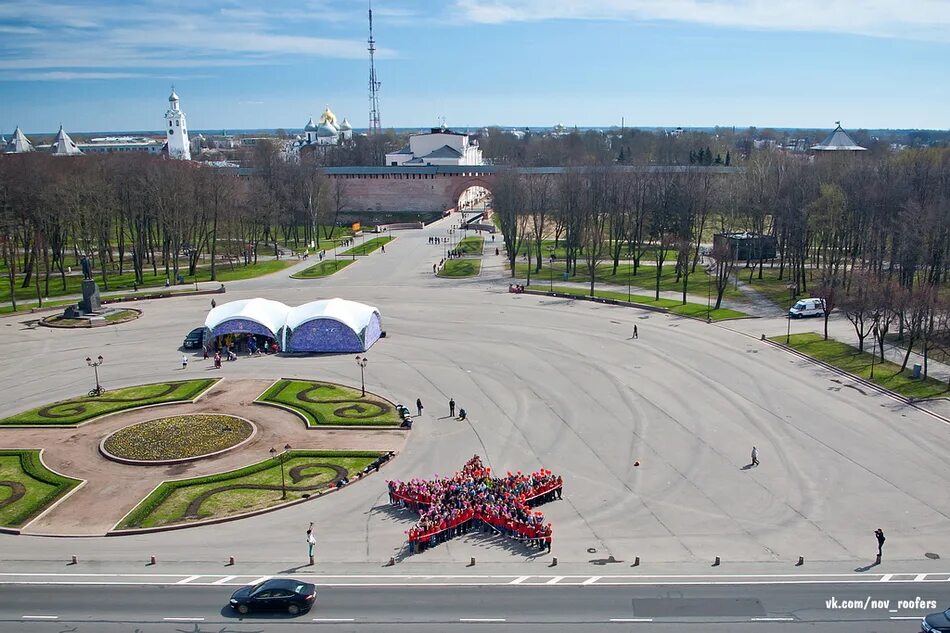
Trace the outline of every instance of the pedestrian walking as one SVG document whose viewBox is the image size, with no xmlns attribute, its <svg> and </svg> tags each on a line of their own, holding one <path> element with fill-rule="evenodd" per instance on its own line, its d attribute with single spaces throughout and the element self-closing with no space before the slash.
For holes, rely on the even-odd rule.
<svg viewBox="0 0 950 633">
<path fill-rule="evenodd" d="M 209 358 L 208 347 L 207 345 L 203 345 L 203 359 L 206 360 Z"/>
<path fill-rule="evenodd" d="M 753 445 L 751 453 L 752 465 L 754 466 L 759 466 L 758 452 L 757 448 Z"/>
<path fill-rule="evenodd" d="M 417 410 L 417 415 L 420 416 L 423 414 L 423 405 L 421 399 L 417 398 L 416 404 Z"/>
<path fill-rule="evenodd" d="M 381 246 L 381 252 L 384 253 L 385 253 L 385 246 L 383 243 Z"/>
<path fill-rule="evenodd" d="M 437 265 L 434 263 L 432 267 L 433 271 L 433 273 L 436 273 Z"/>
<path fill-rule="evenodd" d="M 638 328 L 636 324 L 633 327 L 633 331 L 632 338 L 634 339 L 638 339 Z"/>
<path fill-rule="evenodd" d="M 313 522 L 310 522 L 310 525 L 306 533 L 306 539 L 308 548 L 309 564 L 314 566 L 314 549 L 316 541 L 313 532 Z"/>
<path fill-rule="evenodd" d="M 455 417 L 455 408 L 456 404 L 454 400 L 451 397 L 449 401 L 450 417 Z"/>
<path fill-rule="evenodd" d="M 222 361 L 221 355 L 219 351 L 216 351 L 213 358 L 214 366 L 215 369 L 221 369 L 221 365 Z"/>
<path fill-rule="evenodd" d="M 876 562 L 879 564 L 882 558 L 882 549 L 886 539 L 882 529 L 877 528 L 874 533 L 876 537 L 878 545 L 878 550 L 876 558 Z"/>
<path fill-rule="evenodd" d="M 216 302 L 214 298 L 212 298 L 211 301 L 211 307 L 213 310 L 216 306 Z"/>
<path fill-rule="evenodd" d="M 181 369 L 184 370 L 187 368 L 188 360 L 187 356 L 184 353 L 181 358 L 181 362 L 182 366 Z"/>
</svg>

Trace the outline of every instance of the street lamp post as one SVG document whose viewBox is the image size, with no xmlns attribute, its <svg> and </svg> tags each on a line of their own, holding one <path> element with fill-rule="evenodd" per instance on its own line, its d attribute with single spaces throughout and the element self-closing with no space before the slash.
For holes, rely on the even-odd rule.
<svg viewBox="0 0 950 633">
<path fill-rule="evenodd" d="M 707 280 L 707 323 L 711 323 L 711 270 L 706 268 Z"/>
<path fill-rule="evenodd" d="M 554 293 L 553 292 L 553 264 L 555 260 L 555 257 L 553 253 L 550 254 L 549 263 L 550 285 L 550 292 Z"/>
<path fill-rule="evenodd" d="M 872 346 L 872 355 L 870 373 L 870 377 L 873 381 L 874 375 L 874 368 L 876 353 L 877 340 L 878 332 L 878 328 L 877 323 L 874 324 L 872 335 L 874 339 Z"/>
<path fill-rule="evenodd" d="M 790 312 L 786 314 L 787 322 L 787 328 L 786 345 L 789 345 L 790 341 L 790 326 L 792 317 Z M 790 295 L 790 301 L 794 301 L 795 294 L 797 289 L 794 284 L 789 284 L 788 287 Z"/>
<path fill-rule="evenodd" d="M 292 448 L 289 443 L 285 444 L 283 452 L 278 454 L 277 450 L 271 447 L 270 452 L 271 456 L 277 460 L 279 464 L 281 473 L 281 481 L 282 499 L 286 499 L 286 488 L 284 466 L 284 459 L 286 452 Z"/>
<path fill-rule="evenodd" d="M 366 394 L 365 389 L 364 370 L 368 362 L 368 358 L 357 355 L 355 360 L 361 371 L 361 392 L 363 398 Z"/>
<path fill-rule="evenodd" d="M 100 396 L 104 391 L 99 381 L 98 368 L 104 361 L 103 357 L 100 354 L 95 361 L 88 357 L 86 359 L 87 365 L 94 368 L 96 385 L 94 389 L 89 392 L 90 396 Z"/>
</svg>

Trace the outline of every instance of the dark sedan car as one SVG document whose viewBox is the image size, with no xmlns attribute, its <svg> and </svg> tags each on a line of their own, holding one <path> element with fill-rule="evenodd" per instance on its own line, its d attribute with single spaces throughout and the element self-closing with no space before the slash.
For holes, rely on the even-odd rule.
<svg viewBox="0 0 950 633">
<path fill-rule="evenodd" d="M 928 633 L 950 633 L 950 608 L 944 611 L 927 615 L 923 619 L 921 627 L 921 631 Z"/>
<path fill-rule="evenodd" d="M 307 611 L 313 606 L 316 598 L 315 585 L 288 578 L 272 578 L 251 586 L 246 586 L 234 592 L 230 600 L 230 606 L 242 615 L 252 611 L 282 611 L 294 615 Z"/>
<path fill-rule="evenodd" d="M 186 349 L 197 349 L 202 347 L 206 328 L 200 327 L 193 330 L 186 336 L 183 342 L 183 347 Z"/>
</svg>

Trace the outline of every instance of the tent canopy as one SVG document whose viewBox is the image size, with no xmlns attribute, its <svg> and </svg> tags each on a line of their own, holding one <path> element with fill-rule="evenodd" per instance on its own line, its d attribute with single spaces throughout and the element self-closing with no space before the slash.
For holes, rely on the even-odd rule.
<svg viewBox="0 0 950 633">
<path fill-rule="evenodd" d="M 247 330 L 234 329 L 227 327 L 227 322 L 237 322 L 248 321 L 256 323 L 269 331 L 269 335 L 276 338 L 278 332 L 284 325 L 290 308 L 284 304 L 279 302 L 261 298 L 234 301 L 213 308 L 208 314 L 205 324 L 212 332 L 215 337 L 221 334 Z"/>
</svg>

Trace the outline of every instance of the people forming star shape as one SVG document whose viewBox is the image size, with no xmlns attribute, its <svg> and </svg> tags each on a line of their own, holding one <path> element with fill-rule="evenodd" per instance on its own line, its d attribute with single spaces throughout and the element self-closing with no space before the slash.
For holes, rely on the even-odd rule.
<svg viewBox="0 0 950 633">
<path fill-rule="evenodd" d="M 545 468 L 530 474 L 508 472 L 505 477 L 492 477 L 491 469 L 484 466 L 479 456 L 475 455 L 452 477 L 388 482 L 391 503 L 401 505 L 419 513 L 421 518 L 407 533 L 411 549 L 417 551 L 439 543 L 479 525 L 488 526 L 499 533 L 550 550 L 552 534 L 551 523 L 545 524 L 542 513 L 532 508 L 548 501 L 562 498 L 563 479 Z"/>
</svg>

